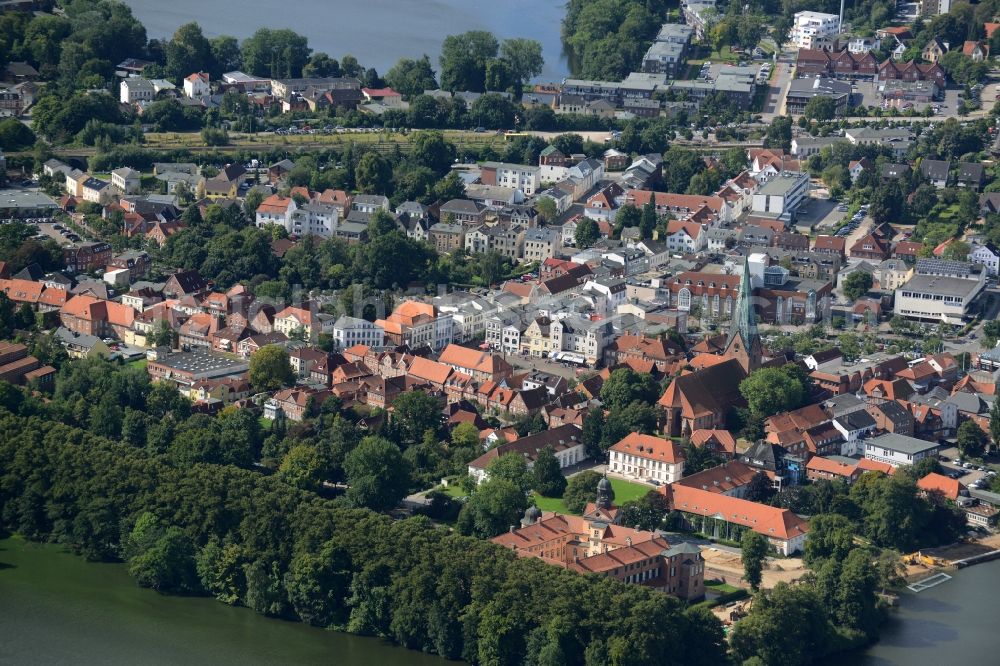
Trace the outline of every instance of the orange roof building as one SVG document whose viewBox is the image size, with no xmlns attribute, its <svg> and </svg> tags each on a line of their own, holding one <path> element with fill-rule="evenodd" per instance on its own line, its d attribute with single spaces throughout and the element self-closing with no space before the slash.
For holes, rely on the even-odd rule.
<svg viewBox="0 0 1000 666">
<path fill-rule="evenodd" d="M 669 498 L 672 509 L 684 514 L 686 520 L 695 529 L 715 538 L 731 538 L 735 534 L 731 527 L 749 528 L 766 537 L 771 545 L 784 556 L 803 551 L 809 529 L 807 521 L 787 509 L 778 508 L 705 490 L 675 484 L 668 487 L 662 487 L 658 490 Z"/>
<path fill-rule="evenodd" d="M 960 493 L 965 487 L 956 480 L 944 475 L 937 473 L 930 473 L 918 480 L 917 485 L 918 489 L 925 493 L 936 493 L 952 501 L 957 501 Z"/>
<path fill-rule="evenodd" d="M 636 433 L 631 433 L 609 448 L 609 472 L 629 478 L 668 484 L 677 481 L 683 474 L 684 456 L 679 445 L 672 440 Z"/>
</svg>

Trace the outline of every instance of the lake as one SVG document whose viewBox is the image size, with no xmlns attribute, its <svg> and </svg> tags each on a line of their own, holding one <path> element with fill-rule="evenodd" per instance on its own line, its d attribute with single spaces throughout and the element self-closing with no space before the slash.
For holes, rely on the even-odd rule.
<svg viewBox="0 0 1000 666">
<path fill-rule="evenodd" d="M 459 663 L 389 645 L 378 640 L 318 629 L 303 624 L 266 618 L 244 608 L 234 608 L 208 598 L 172 597 L 138 587 L 126 573 L 124 565 L 89 563 L 54 546 L 29 543 L 17 538 L 0 540 L 0 664 L 51 666 L 66 664 L 99 664 L 106 666 L 201 664 L 225 666 L 337 664 L 341 666 L 443 666 Z"/>
<path fill-rule="evenodd" d="M 207 36 L 229 35 L 244 39 L 262 27 L 291 29 L 307 37 L 310 47 L 339 59 L 346 54 L 354 55 L 362 65 L 384 73 L 402 57 L 417 58 L 427 53 L 437 72 L 441 44 L 445 36 L 472 30 L 488 30 L 499 39 L 517 37 L 534 39 L 542 44 L 545 69 L 539 80 L 556 81 L 568 76 L 568 69 L 560 40 L 560 28 L 566 0 L 508 0 L 504 2 L 485 2 L 477 0 L 370 0 L 357 4 L 351 0 L 247 0 L 237 3 L 226 0 L 124 0 L 144 24 L 149 38 L 168 38 L 180 25 L 193 21 L 198 22 Z"/>
<path fill-rule="evenodd" d="M 1000 579 L 1000 560 L 970 567 L 952 574 L 952 580 L 918 593 L 905 592 L 900 598 L 900 607 L 892 612 L 888 623 L 883 629 L 880 641 L 860 654 L 846 655 L 830 660 L 828 666 L 941 666 L 947 664 L 981 664 L 996 663 L 998 640 L 996 620 L 1000 602 L 997 592 Z"/>
</svg>

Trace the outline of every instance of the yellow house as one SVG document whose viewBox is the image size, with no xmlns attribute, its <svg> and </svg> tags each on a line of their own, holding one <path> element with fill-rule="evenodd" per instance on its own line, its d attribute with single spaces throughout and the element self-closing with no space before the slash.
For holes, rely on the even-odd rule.
<svg viewBox="0 0 1000 666">
<path fill-rule="evenodd" d="M 204 182 L 204 196 L 210 199 L 233 198 L 237 198 L 238 182 L 217 178 L 209 179 Z"/>
<path fill-rule="evenodd" d="M 538 317 L 528 325 L 521 337 L 521 351 L 536 357 L 546 357 L 552 349 L 550 333 L 550 327 L 551 321 L 546 317 Z"/>
</svg>

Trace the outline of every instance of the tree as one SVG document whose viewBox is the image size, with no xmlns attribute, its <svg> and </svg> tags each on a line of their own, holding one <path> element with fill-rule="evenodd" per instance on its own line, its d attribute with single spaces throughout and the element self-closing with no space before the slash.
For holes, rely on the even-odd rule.
<svg viewBox="0 0 1000 666">
<path fill-rule="evenodd" d="M 810 663 L 828 651 L 833 631 L 822 599 L 813 585 L 791 585 L 780 581 L 774 589 L 756 598 L 750 614 L 733 627 L 730 640 L 733 653 L 738 663 L 746 663 L 755 657 L 760 664 L 798 665 Z"/>
<path fill-rule="evenodd" d="M 443 420 L 441 411 L 443 407 L 441 400 L 423 391 L 416 390 L 406 392 L 399 396 L 393 404 L 392 420 L 404 444 L 417 443 L 422 439 L 427 431 L 432 431 L 436 436 L 440 432 Z"/>
<path fill-rule="evenodd" d="M 574 235 L 574 241 L 577 248 L 584 249 L 591 247 L 600 239 L 600 230 L 597 222 L 587 217 L 584 217 L 578 220 Z"/>
<path fill-rule="evenodd" d="M 350 557 L 348 552 L 334 541 L 328 541 L 318 554 L 300 553 L 292 559 L 284 579 L 284 584 L 292 609 L 304 621 L 314 626 L 323 627 L 342 624 L 346 620 L 347 610 L 345 600 L 349 593 L 352 578 Z"/>
<path fill-rule="evenodd" d="M 764 148 L 780 148 L 790 152 L 791 147 L 792 131 L 792 121 L 791 117 L 785 116 L 777 116 L 772 121 L 768 127 L 765 135 L 764 144 Z"/>
<path fill-rule="evenodd" d="M 971 420 L 966 420 L 958 427 L 956 444 L 963 458 L 979 458 L 983 455 L 985 443 L 985 435 L 977 423 Z"/>
<path fill-rule="evenodd" d="M 752 529 L 746 529 L 741 538 L 741 557 L 744 568 L 744 578 L 755 593 L 759 590 L 762 580 L 762 572 L 764 561 L 768 551 L 768 542 L 765 537 Z"/>
<path fill-rule="evenodd" d="M 498 478 L 507 480 L 515 486 L 523 493 L 527 493 L 532 487 L 534 483 L 534 477 L 529 471 L 524 456 L 515 452 L 511 452 L 502 455 L 490 462 L 487 468 L 488 478 Z"/>
<path fill-rule="evenodd" d="M 322 479 L 322 462 L 316 447 L 303 443 L 292 447 L 283 458 L 278 471 L 278 476 L 287 483 L 308 490 L 313 490 L 317 488 Z"/>
<path fill-rule="evenodd" d="M 484 31 L 470 31 L 459 35 L 449 35 L 444 39 L 439 62 L 441 67 L 441 87 L 446 90 L 455 91 L 469 91 L 480 92 L 485 89 L 485 73 L 487 62 L 497 57 L 499 44 L 491 33 Z"/>
<path fill-rule="evenodd" d="M 551 197 L 545 196 L 541 196 L 535 200 L 534 206 L 539 215 L 546 223 L 554 221 L 558 217 L 558 213 L 556 203 Z"/>
<path fill-rule="evenodd" d="M 854 536 L 856 528 L 845 516 L 834 513 L 814 515 L 809 522 L 809 538 L 804 546 L 803 560 L 806 565 L 815 570 L 819 568 L 826 559 L 833 559 L 841 562 L 854 547 Z"/>
<path fill-rule="evenodd" d="M 640 225 L 641 221 L 641 212 L 635 205 L 627 204 L 620 207 L 616 214 L 614 232 L 615 237 L 619 237 L 623 229 L 630 227 L 636 227 Z"/>
<path fill-rule="evenodd" d="M 426 54 L 419 59 L 401 58 L 385 75 L 385 80 L 388 85 L 411 100 L 415 97 L 421 95 L 424 90 L 436 90 L 438 86 L 430 60 Z"/>
<path fill-rule="evenodd" d="M 455 151 L 454 146 L 446 141 L 441 132 L 420 132 L 414 137 L 410 156 L 415 162 L 432 170 L 439 176 L 448 172 L 455 157 Z"/>
<path fill-rule="evenodd" d="M 821 121 L 825 121 L 832 120 L 836 114 L 836 104 L 832 98 L 823 96 L 814 96 L 806 105 L 803 112 L 804 117 Z"/>
<path fill-rule="evenodd" d="M 311 49 L 308 47 L 307 38 L 287 29 L 272 30 L 267 28 L 261 28 L 242 43 L 242 57 L 244 68 L 255 75 L 279 79 L 284 78 L 294 78 L 300 76 L 303 68 L 308 60 Z"/>
<path fill-rule="evenodd" d="M 893 223 L 898 223 L 905 220 L 904 196 L 898 181 L 891 180 L 876 187 L 872 193 L 869 203 L 869 214 L 876 224 Z"/>
<path fill-rule="evenodd" d="M 652 239 L 658 220 L 655 208 L 655 203 L 652 196 L 650 200 L 643 206 L 642 211 L 640 225 L 640 229 L 643 239 Z"/>
<path fill-rule="evenodd" d="M 788 43 L 788 39 L 792 26 L 791 19 L 786 16 L 778 16 L 772 23 L 771 37 L 780 51 L 784 44 Z"/>
<path fill-rule="evenodd" d="M 291 385 L 295 380 L 294 372 L 290 364 L 288 352 L 276 345 L 266 345 L 251 356 L 248 371 L 250 384 L 256 392 L 270 392 Z"/>
<path fill-rule="evenodd" d="M 773 485 L 769 477 L 759 470 L 747 485 L 746 492 L 744 499 L 751 501 L 762 503 L 766 503 L 775 493 Z"/>
<path fill-rule="evenodd" d="M 367 152 L 361 157 L 355 169 L 355 180 L 358 190 L 367 194 L 388 194 L 391 190 L 392 169 L 388 161 L 377 152 Z"/>
<path fill-rule="evenodd" d="M 541 44 L 535 40 L 519 38 L 506 39 L 500 46 L 500 57 L 508 63 L 513 77 L 518 85 L 519 85 L 542 73 L 544 63 Z"/>
<path fill-rule="evenodd" d="M 779 412 L 795 409 L 801 405 L 806 395 L 805 387 L 800 379 L 785 368 L 762 368 L 755 370 L 739 384 L 740 392 L 747 401 L 750 412 L 758 418 L 766 418 Z"/>
<path fill-rule="evenodd" d="M 634 526 L 644 530 L 651 531 L 661 528 L 670 510 L 669 501 L 666 496 L 652 489 L 637 500 L 622 504 L 620 508 L 621 514 L 621 524 L 628 526 Z"/>
<path fill-rule="evenodd" d="M 608 410 L 614 412 L 623 409 L 632 403 L 637 401 L 649 404 L 655 403 L 660 396 L 660 388 L 652 376 L 646 373 L 638 373 L 628 368 L 620 368 L 613 371 L 601 387 L 600 396 L 603 406 Z"/>
<path fill-rule="evenodd" d="M 346 494 L 347 501 L 352 505 L 358 507 L 366 507 L 375 511 L 384 511 L 394 508 L 408 492 L 410 483 L 410 468 L 397 445 L 379 436 L 368 436 L 361 440 L 360 444 L 345 457 L 344 468 L 349 488 Z"/>
<path fill-rule="evenodd" d="M 165 71 L 168 77 L 177 80 L 194 73 L 214 70 L 214 65 L 211 44 L 204 35 L 200 26 L 194 22 L 190 22 L 179 27 L 166 47 L 166 60 Z"/>
<path fill-rule="evenodd" d="M 561 497 L 567 486 L 567 482 L 561 471 L 560 465 L 551 447 L 544 447 L 538 454 L 532 469 L 533 483 L 533 489 L 540 494 L 547 497 Z"/>
<path fill-rule="evenodd" d="M 589 471 L 585 471 L 571 477 L 563 494 L 563 500 L 566 507 L 571 513 L 580 514 L 588 502 L 595 502 L 598 483 L 602 477 L 600 473 Z"/>
<path fill-rule="evenodd" d="M 242 58 L 239 43 L 235 37 L 225 35 L 221 35 L 212 39 L 210 43 L 212 67 L 211 74 L 213 79 L 220 79 L 224 73 L 240 69 L 242 65 Z"/>
<path fill-rule="evenodd" d="M 34 132 L 26 125 L 13 117 L 0 121 L 0 144 L 6 151 L 17 151 L 29 149 L 35 144 L 36 138 Z"/>
<path fill-rule="evenodd" d="M 461 509 L 457 522 L 457 528 L 460 533 L 483 539 L 489 539 L 505 531 L 512 525 L 517 525 L 528 505 L 527 497 L 519 487 L 506 478 L 497 477 L 487 479 L 478 486 Z"/>
<path fill-rule="evenodd" d="M 990 436 L 994 447 L 1000 446 L 1000 400 L 996 400 L 990 410 L 989 423 Z"/>
<path fill-rule="evenodd" d="M 850 301 L 856 301 L 869 292 L 873 285 L 873 275 L 861 270 L 856 270 L 847 276 L 845 280 L 843 289 L 846 298 Z"/>
</svg>

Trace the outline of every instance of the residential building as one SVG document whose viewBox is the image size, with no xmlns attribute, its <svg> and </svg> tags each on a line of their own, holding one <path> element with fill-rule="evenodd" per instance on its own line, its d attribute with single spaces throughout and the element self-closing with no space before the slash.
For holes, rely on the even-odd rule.
<svg viewBox="0 0 1000 666">
<path fill-rule="evenodd" d="M 1000 272 L 1000 252 L 992 242 L 989 241 L 973 242 L 968 258 L 970 262 L 982 266 L 988 276 L 996 277 Z"/>
<path fill-rule="evenodd" d="M 120 102 L 131 106 L 139 103 L 152 101 L 155 93 L 154 87 L 149 80 L 139 77 L 129 77 L 124 79 L 119 83 L 120 93 Z"/>
<path fill-rule="evenodd" d="M 629 584 L 640 584 L 688 600 L 704 597 L 704 561 L 697 546 L 686 543 L 672 545 L 654 532 L 643 531 L 619 525 L 619 509 L 612 504 L 613 494 L 608 480 L 604 478 L 599 483 L 596 500 L 587 506 L 582 517 L 553 513 L 544 513 L 534 506 L 527 510 L 520 526 L 494 538 L 493 542 L 512 551 L 519 557 L 536 557 L 549 564 L 582 573 L 604 576 Z"/>
<path fill-rule="evenodd" d="M 985 287 L 985 271 L 967 278 L 922 274 L 918 273 L 895 291 L 894 312 L 907 318 L 927 322 L 941 322 L 960 325 L 970 314 L 970 308 Z"/>
<path fill-rule="evenodd" d="M 888 464 L 894 467 L 901 465 L 913 465 L 925 458 L 936 456 L 940 446 L 936 443 L 894 433 L 888 433 L 865 441 L 864 448 L 864 455 L 867 459 Z"/>
<path fill-rule="evenodd" d="M 538 190 L 540 184 L 539 167 L 535 166 L 514 164 L 498 162 L 483 162 L 480 167 L 480 179 L 483 184 L 510 188 L 519 190 L 528 196 L 534 195 Z"/>
<path fill-rule="evenodd" d="M 524 261 L 534 261 L 540 263 L 555 256 L 557 250 L 561 245 L 561 234 L 554 229 L 542 227 L 524 231 L 522 257 Z"/>
<path fill-rule="evenodd" d="M 209 73 L 201 72 L 191 74 L 184 79 L 183 88 L 185 97 L 193 99 L 200 99 L 211 94 L 210 79 Z"/>
<path fill-rule="evenodd" d="M 83 242 L 63 247 L 63 258 L 66 272 L 72 274 L 88 272 L 103 269 L 112 258 L 112 246 L 106 242 Z"/>
<path fill-rule="evenodd" d="M 397 306 L 391 315 L 384 319 L 375 320 L 375 324 L 383 329 L 386 335 L 386 344 L 392 346 L 406 345 L 413 349 L 426 346 L 434 350 L 442 349 L 454 340 L 454 323 L 451 315 L 440 312 L 434 305 L 411 300 L 407 300 Z"/>
<path fill-rule="evenodd" d="M 791 114 L 802 114 L 811 99 L 819 97 L 829 98 L 833 101 L 836 113 L 840 114 L 844 112 L 850 103 L 851 91 L 851 83 L 824 77 L 802 78 L 795 79 L 790 82 L 786 97 L 786 109 Z"/>
<path fill-rule="evenodd" d="M 948 186 L 950 179 L 950 169 L 951 165 L 949 161 L 926 159 L 920 161 L 920 174 L 938 189 L 942 189 Z"/>
<path fill-rule="evenodd" d="M 465 248 L 465 228 L 462 224 L 456 223 L 439 222 L 430 227 L 428 240 L 433 247 L 440 253 L 450 253 Z"/>
<path fill-rule="evenodd" d="M 137 194 L 140 189 L 140 173 L 128 167 L 122 167 L 111 172 L 111 185 L 121 194 Z"/>
<path fill-rule="evenodd" d="M 811 11 L 801 11 L 794 14 L 792 29 L 789 35 L 790 42 L 798 48 L 809 49 L 819 48 L 829 43 L 831 38 L 835 37 L 840 32 L 840 21 L 838 15 Z"/>
<path fill-rule="evenodd" d="M 523 437 L 490 450 L 469 463 L 468 472 L 479 484 L 488 477 L 487 468 L 491 462 L 508 453 L 515 453 L 524 457 L 530 470 L 542 449 L 551 448 L 556 457 L 561 469 L 572 466 L 588 458 L 585 445 L 582 440 L 582 429 L 576 425 L 568 424 Z"/>
<path fill-rule="evenodd" d="M 674 440 L 632 432 L 609 449 L 609 473 L 627 478 L 657 484 L 667 484 L 675 482 L 683 476 L 684 458 L 681 448 Z"/>
<path fill-rule="evenodd" d="M 359 344 L 374 348 L 382 348 L 385 344 L 385 331 L 375 323 L 359 318 L 343 315 L 334 322 L 330 333 L 335 351 L 340 351 Z"/>
</svg>

